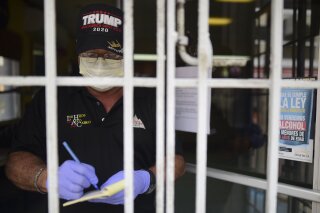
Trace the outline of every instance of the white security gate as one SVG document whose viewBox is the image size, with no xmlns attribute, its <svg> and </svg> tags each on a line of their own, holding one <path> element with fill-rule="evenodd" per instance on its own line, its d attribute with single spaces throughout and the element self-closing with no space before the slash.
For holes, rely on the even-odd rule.
<svg viewBox="0 0 320 213">
<path fill-rule="evenodd" d="M 133 90 L 134 86 L 147 87 L 157 87 L 157 153 L 156 157 L 157 163 L 157 213 L 174 213 L 174 166 L 175 144 L 175 87 L 198 87 L 198 105 L 199 109 L 198 120 L 197 149 L 197 166 L 188 165 L 188 172 L 195 172 L 197 176 L 196 191 L 196 213 L 206 213 L 206 176 L 262 189 L 267 191 L 265 212 L 270 213 L 276 213 L 277 192 L 313 201 L 320 202 L 320 193 L 316 190 L 310 190 L 289 185 L 278 183 L 278 150 L 280 103 L 280 95 L 281 87 L 310 88 L 320 89 L 320 81 L 290 80 L 281 80 L 283 13 L 283 0 L 272 0 L 271 35 L 271 76 L 268 80 L 249 79 L 245 80 L 233 79 L 207 79 L 207 71 L 212 67 L 212 50 L 209 41 L 208 23 L 209 11 L 209 0 L 199 0 L 198 17 L 198 58 L 192 61 L 198 64 L 199 72 L 198 79 L 175 79 L 175 50 L 178 39 L 175 14 L 177 2 L 172 0 L 157 0 L 157 77 L 152 79 L 148 78 L 133 78 L 133 0 L 124 0 L 125 23 L 124 28 L 124 60 L 125 74 L 124 78 L 114 78 L 102 77 L 96 78 L 74 77 L 57 77 L 56 53 L 55 0 L 44 0 L 45 38 L 46 73 L 45 77 L 0 77 L 0 83 L 4 85 L 29 86 L 46 86 L 46 106 L 47 146 L 49 181 L 49 213 L 59 213 L 58 182 L 57 174 L 58 164 L 57 139 L 57 86 L 85 86 L 107 84 L 124 87 L 124 141 L 124 164 L 126 181 L 125 200 L 125 213 L 133 213 L 133 134 L 131 120 L 133 116 Z M 269 88 L 269 130 L 267 179 L 260 179 L 215 169 L 207 169 L 207 145 L 205 120 L 208 115 L 206 111 L 207 101 L 207 88 Z M 319 167 L 319 128 L 316 127 L 315 164 Z M 166 181 L 164 181 L 164 165 L 165 160 L 164 149 L 165 131 L 167 144 L 166 157 Z M 166 129 L 164 129 L 165 113 L 164 103 L 167 98 Z M 166 206 L 164 202 L 164 184 L 166 184 Z M 165 69 L 167 74 L 167 84 L 165 88 Z M 319 174 L 319 168 L 315 168 L 315 173 Z M 320 126 L 320 122 L 317 118 L 317 127 Z M 318 105 L 319 107 L 320 98 L 318 93 Z M 166 88 L 167 97 L 164 96 Z M 167 22 L 165 27 L 165 17 Z"/>
</svg>

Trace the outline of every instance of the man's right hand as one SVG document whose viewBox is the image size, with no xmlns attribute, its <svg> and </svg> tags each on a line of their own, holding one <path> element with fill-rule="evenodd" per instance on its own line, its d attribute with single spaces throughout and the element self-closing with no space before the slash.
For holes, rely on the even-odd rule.
<svg viewBox="0 0 320 213">
<path fill-rule="evenodd" d="M 83 194 L 83 190 L 88 187 L 92 184 L 96 184 L 98 183 L 98 179 L 95 173 L 95 168 L 90 165 L 82 163 L 79 163 L 75 161 L 71 160 L 67 160 L 60 166 L 58 171 L 59 181 L 59 197 L 63 199 L 69 200 L 76 199 L 80 198 Z"/>
</svg>

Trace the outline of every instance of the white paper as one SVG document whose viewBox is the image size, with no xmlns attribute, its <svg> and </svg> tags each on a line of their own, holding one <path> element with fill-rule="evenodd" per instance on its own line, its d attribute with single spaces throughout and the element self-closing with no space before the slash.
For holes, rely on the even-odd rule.
<svg viewBox="0 0 320 213">
<path fill-rule="evenodd" d="M 177 130 L 197 133 L 197 116 L 198 112 L 197 101 L 198 98 L 197 93 L 197 88 L 176 88 L 176 106 L 175 111 L 176 109 L 175 120 L 175 129 Z M 198 68 L 197 66 L 189 66 L 187 67 L 180 67 L 176 68 L 176 78 L 197 78 Z M 208 89 L 208 94 L 207 98 L 208 102 L 207 108 L 208 112 L 207 121 L 206 119 L 207 127 L 207 132 L 209 135 L 210 129 L 210 115 L 211 93 L 211 89 Z M 212 70 L 208 71 L 208 76 L 211 76 L 211 71 Z"/>
<path fill-rule="evenodd" d="M 313 140 L 311 139 L 309 139 L 309 144 L 306 144 L 294 147 L 289 145 L 281 145 L 279 153 L 279 158 L 285 159 L 298 161 L 312 163 L 313 155 Z M 283 151 L 281 151 L 285 149 L 290 149 L 293 150 L 289 152 Z"/>
</svg>

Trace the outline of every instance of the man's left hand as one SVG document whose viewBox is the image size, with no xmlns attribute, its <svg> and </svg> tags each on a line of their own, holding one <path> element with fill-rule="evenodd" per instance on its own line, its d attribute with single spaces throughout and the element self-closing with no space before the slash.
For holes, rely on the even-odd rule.
<svg viewBox="0 0 320 213">
<path fill-rule="evenodd" d="M 134 174 L 134 199 L 140 194 L 144 194 L 142 193 L 146 192 L 149 187 L 150 183 L 150 173 L 144 170 L 135 170 L 133 176 Z M 109 204 L 116 205 L 124 204 L 124 190 L 123 190 L 107 198 L 90 200 L 90 202 L 94 202 L 105 203 Z M 124 171 L 120 171 L 109 178 L 100 188 L 102 189 L 114 183 L 115 183 L 124 179 Z"/>
</svg>

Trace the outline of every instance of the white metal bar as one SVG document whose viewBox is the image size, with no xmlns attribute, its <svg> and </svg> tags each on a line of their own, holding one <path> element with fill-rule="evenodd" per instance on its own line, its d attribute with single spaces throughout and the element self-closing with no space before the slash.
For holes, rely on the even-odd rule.
<svg viewBox="0 0 320 213">
<path fill-rule="evenodd" d="M 188 38 L 185 34 L 185 0 L 177 0 L 177 7 L 178 5 L 177 12 L 177 18 L 178 40 L 178 50 L 179 54 L 183 61 L 190 65 L 197 65 L 198 63 L 198 58 L 192 56 L 187 52 L 186 48 L 189 43 Z M 213 66 L 245 66 L 249 58 L 248 56 L 213 56 Z"/>
<path fill-rule="evenodd" d="M 124 117 L 123 121 L 124 131 L 124 162 L 125 184 L 125 213 L 134 213 L 133 180 L 133 160 L 134 162 L 133 153 L 134 148 L 133 143 L 133 121 L 132 123 L 133 115 L 133 80 L 132 82 L 133 74 L 133 50 L 134 42 L 133 37 L 134 33 L 133 28 L 133 0 L 125 0 L 124 3 L 124 67 L 124 83 Z"/>
<path fill-rule="evenodd" d="M 176 2 L 172 0 L 167 0 L 167 17 L 166 21 L 167 25 L 167 78 L 167 111 L 166 126 L 167 130 L 166 141 L 167 144 L 166 149 L 166 168 L 167 166 L 166 175 L 166 213 L 174 213 L 174 183 L 175 153 L 175 89 L 174 85 L 175 75 L 175 47 L 177 36 L 175 29 L 175 16 Z"/>
<path fill-rule="evenodd" d="M 282 85 L 283 87 L 298 88 L 320 88 L 320 81 L 310 80 L 297 80 L 291 79 L 293 80 L 282 80 L 281 86 Z"/>
<path fill-rule="evenodd" d="M 178 4 L 177 15 L 177 19 L 178 39 L 179 39 L 178 46 L 178 51 L 181 58 L 188 64 L 193 65 L 197 65 L 198 63 L 198 59 L 188 54 L 186 47 L 188 44 L 188 39 L 185 35 L 185 8 L 184 10 L 185 4 L 185 0 L 178 0 L 177 2 Z"/>
<path fill-rule="evenodd" d="M 175 87 L 183 88 L 184 87 L 197 87 L 198 85 L 198 79 L 194 78 L 187 78 L 179 79 L 177 78 L 174 83 Z"/>
<path fill-rule="evenodd" d="M 241 79 L 209 79 L 208 82 L 208 86 L 212 88 L 269 88 L 271 84 L 270 85 L 270 80 L 266 79 L 247 79 L 249 80 Z"/>
<path fill-rule="evenodd" d="M 57 86 L 55 81 L 57 68 L 56 61 L 56 31 L 55 0 L 48 0 L 44 2 L 45 35 L 45 82 L 46 88 L 45 92 L 46 106 L 46 118 L 47 156 L 47 160 L 48 182 L 50 183 L 48 189 L 48 213 L 59 213 L 58 181 L 58 162 L 57 137 L 58 133 L 57 128 Z"/>
<path fill-rule="evenodd" d="M 269 88 L 272 82 L 268 79 L 208 79 L 207 81 L 209 89 L 210 88 L 240 88 L 244 89 L 248 88 Z M 293 85 L 297 85 L 297 87 L 306 88 L 319 88 L 320 84 L 316 82 L 312 81 L 303 80 L 299 81 L 293 80 L 282 80 L 284 81 L 280 84 L 284 87 L 296 87 Z M 196 87 L 198 83 L 197 84 L 198 80 L 194 78 L 185 78 L 181 79 L 176 79 L 175 84 L 176 87 Z"/>
<path fill-rule="evenodd" d="M 238 55 L 240 56 L 232 55 L 233 56 L 225 55 L 214 55 L 213 58 L 213 66 L 238 66 L 242 67 L 246 65 L 247 61 L 251 58 L 248 56 L 244 56 Z M 157 55 L 155 54 L 134 54 L 134 60 L 137 61 L 156 61 L 157 59 Z M 181 21 L 179 21 L 180 16 L 179 14 L 180 10 L 178 8 L 177 13 L 178 20 L 177 23 L 178 30 L 179 32 L 179 27 L 181 27 Z M 194 59 L 190 59 L 193 60 L 197 60 L 196 58 Z M 179 4 L 178 4 L 178 6 L 183 6 Z M 184 53 L 187 50 L 183 50 Z M 198 63 L 194 64 L 197 65 L 197 64 Z M 190 56 L 185 56 L 188 57 Z M 181 0 L 183 1 L 185 0 Z"/>
<path fill-rule="evenodd" d="M 56 84 L 60 86 L 82 86 L 103 85 L 108 84 L 112 86 L 124 86 L 124 78 L 108 77 L 84 77 L 80 76 L 78 77 L 55 77 L 56 80 L 52 79 L 52 81 L 56 81 Z M 1 76 L 0 80 L 0 84 L 3 85 L 27 86 L 45 86 L 46 82 L 46 77 L 36 77 L 32 76 L 24 77 L 3 77 Z M 137 77 L 132 79 L 135 86 L 152 87 L 156 87 L 158 81 L 154 78 L 142 77 Z"/>
<path fill-rule="evenodd" d="M 315 190 L 319 190 L 320 188 L 320 177 L 319 179 L 320 173 L 320 167 L 319 169 L 320 163 L 320 152 L 319 154 L 320 146 L 320 116 L 319 118 L 320 112 L 320 88 L 318 88 L 317 92 L 316 113 L 315 132 L 315 137 L 314 148 L 315 152 L 314 153 L 314 162 L 313 181 L 313 189 Z M 318 48 L 318 60 L 317 65 L 318 63 L 318 72 L 317 81 L 320 85 L 320 68 L 319 64 L 320 60 L 320 36 L 316 36 L 315 42 L 318 42 L 318 45 L 316 45 Z M 312 212 L 315 213 L 319 213 L 320 211 L 320 204 L 318 203 L 313 202 L 312 205 Z"/>
<path fill-rule="evenodd" d="M 116 0 L 116 7 L 122 9 L 122 0 Z"/>
<path fill-rule="evenodd" d="M 249 176 L 231 172 L 226 171 L 212 168 L 207 168 L 207 176 L 213 178 L 221 180 L 239 184 L 262 189 L 266 189 L 267 188 L 267 184 L 266 180 Z M 187 163 L 186 167 L 186 171 L 193 173 L 197 172 L 196 171 L 196 165 L 188 163 Z"/>
<path fill-rule="evenodd" d="M 56 79 L 58 86 L 82 86 L 99 85 L 103 85 L 108 84 L 112 86 L 123 86 L 124 82 L 123 78 L 107 77 L 82 77 L 57 77 Z M 267 80 L 251 79 L 208 79 L 208 86 L 214 88 L 268 88 L 270 85 L 270 81 L 266 79 Z M 0 84 L 5 85 L 19 85 L 23 86 L 34 85 L 45 85 L 45 77 L 0 77 Z M 154 87 L 157 85 L 157 81 L 155 78 L 135 77 L 133 81 L 134 86 Z M 176 79 L 175 86 L 178 87 L 196 87 L 197 85 L 198 79 L 190 78 L 186 78 L 182 79 Z"/>
<path fill-rule="evenodd" d="M 207 79 L 207 84 L 209 88 L 249 88 L 269 88 L 270 86 L 270 80 L 266 79 L 265 80 L 253 79 L 248 80 L 242 79 Z M 176 79 L 175 84 L 176 87 L 196 87 L 198 84 L 198 79 L 192 78 L 185 78 L 181 79 Z"/>
<path fill-rule="evenodd" d="M 283 1 L 279 1 L 273 0 L 271 4 L 271 74 L 270 78 L 272 87 L 270 88 L 269 99 L 269 121 L 268 125 L 269 135 L 268 147 L 267 164 L 267 183 L 266 208 L 265 206 L 266 213 L 272 213 L 276 212 L 277 200 L 278 171 L 278 153 L 279 131 L 280 109 L 280 101 L 281 89 L 280 84 L 281 80 L 282 66 L 281 64 L 282 60 L 282 49 L 283 21 Z"/>
<path fill-rule="evenodd" d="M 278 190 L 277 190 L 279 193 L 294 197 L 295 197 L 312 201 L 319 202 L 320 202 L 320 195 L 319 191 L 316 191 L 304 188 L 286 184 L 280 183 L 278 183 Z"/>
<path fill-rule="evenodd" d="M 80 77 L 56 77 L 56 81 L 57 85 L 62 86 L 82 86 L 99 85 L 103 85 L 108 84 L 112 86 L 123 86 L 124 82 L 123 78 L 109 77 Z M 269 88 L 271 84 L 269 79 L 207 79 L 208 87 L 213 88 Z M 24 77 L 19 76 L 17 77 L 5 76 L 1 76 L 0 81 L 1 85 L 29 86 L 45 86 L 45 77 L 32 76 Z M 282 87 L 303 88 L 320 88 L 320 81 L 305 80 L 285 79 L 280 83 Z M 158 83 L 157 84 L 157 79 L 153 78 L 145 77 L 133 77 L 133 86 L 150 87 L 156 87 Z M 181 79 L 176 79 L 175 84 L 176 87 L 196 87 L 197 85 L 198 79 L 192 78 L 185 78 Z"/>
<path fill-rule="evenodd" d="M 213 178 L 217 179 L 247 186 L 261 189 L 266 190 L 267 188 L 267 182 L 265 179 L 259 178 L 254 177 L 226 171 L 218 169 L 211 168 L 207 168 L 207 176 Z M 287 195 L 317 202 L 320 202 L 320 192 L 318 191 L 308 189 L 291 185 L 279 183 L 278 186 L 278 192 Z M 187 163 L 186 167 L 186 171 L 195 174 L 196 172 L 196 165 Z"/>
<path fill-rule="evenodd" d="M 123 78 L 107 77 L 59 77 L 57 80 L 58 85 L 69 86 L 82 86 L 99 85 L 103 85 L 107 84 L 113 86 L 122 86 L 126 84 Z M 134 86 L 149 87 L 156 87 L 158 81 L 154 78 L 140 77 L 135 77 L 137 78 L 132 78 L 133 84 Z"/>
<path fill-rule="evenodd" d="M 158 56 L 156 55 L 158 54 L 134 54 L 134 60 L 137 61 L 157 61 Z"/>
<path fill-rule="evenodd" d="M 157 0 L 157 62 L 157 91 L 156 114 L 156 127 L 157 125 L 156 134 L 156 171 L 157 176 L 156 181 L 156 213 L 164 213 L 164 160 L 164 123 L 164 119 L 165 111 L 164 107 L 165 101 L 164 103 L 165 96 L 164 92 L 165 86 L 164 84 L 165 80 L 165 22 L 165 0 Z"/>
<path fill-rule="evenodd" d="M 198 115 L 197 123 L 198 121 L 197 138 L 197 163 L 196 186 L 196 213 L 206 213 L 206 182 L 207 176 L 206 172 L 207 162 L 207 123 L 206 121 L 208 113 L 207 105 L 208 99 L 208 89 L 207 85 L 208 71 L 211 70 L 212 60 L 212 49 L 210 49 L 211 45 L 209 38 L 209 28 L 208 24 L 209 12 L 209 0 L 199 0 L 198 9 L 198 88 L 197 92 L 198 100 Z"/>
<path fill-rule="evenodd" d="M 144 78 L 140 77 L 142 78 L 138 77 L 140 78 L 133 78 L 133 82 L 134 86 L 152 87 L 156 87 L 158 84 L 158 80 L 153 78 Z"/>
<path fill-rule="evenodd" d="M 239 56 L 233 55 L 232 56 L 226 55 L 214 55 L 213 58 L 213 66 L 223 66 L 221 67 L 228 66 L 238 66 L 242 67 L 246 66 L 247 62 L 250 58 L 249 56 L 245 56 L 237 55 Z"/>
<path fill-rule="evenodd" d="M 57 84 L 60 86 L 86 86 L 101 85 L 105 85 L 107 84 L 111 86 L 124 86 L 124 78 L 120 77 L 86 77 L 79 76 L 75 77 L 58 77 L 57 80 Z"/>
<path fill-rule="evenodd" d="M 0 84 L 2 85 L 6 85 L 23 86 L 44 86 L 46 83 L 46 77 L 37 77 L 33 76 L 23 77 L 19 76 L 15 77 L 7 76 L 1 76 L 0 80 Z"/>
</svg>

